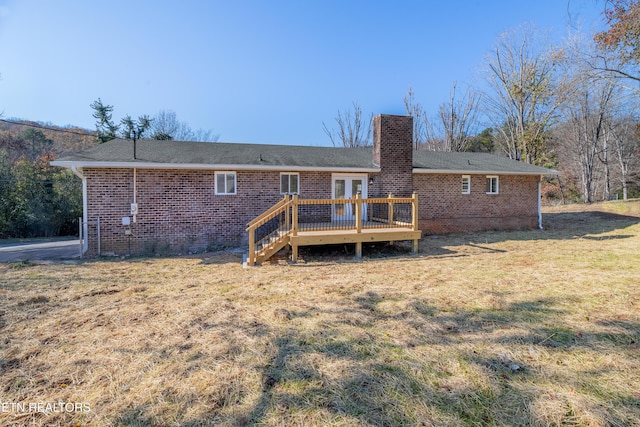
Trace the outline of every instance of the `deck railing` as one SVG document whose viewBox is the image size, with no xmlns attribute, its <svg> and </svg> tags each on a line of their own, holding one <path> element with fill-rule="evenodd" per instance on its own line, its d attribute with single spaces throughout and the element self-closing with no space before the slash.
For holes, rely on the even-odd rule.
<svg viewBox="0 0 640 427">
<path fill-rule="evenodd" d="M 405 229 L 414 231 L 418 230 L 418 201 L 417 194 L 401 198 L 390 195 L 385 198 L 363 198 L 358 194 L 352 199 L 301 199 L 296 195 L 285 195 L 283 199 L 248 224 L 246 229 L 249 234 L 249 252 L 246 264 L 253 265 L 267 258 L 288 243 L 289 237 L 308 232 L 331 232 L 340 231 L 360 233 L 364 230 L 375 229 Z"/>
<path fill-rule="evenodd" d="M 406 228 L 417 230 L 417 214 L 413 215 L 417 208 L 417 195 L 405 198 L 398 198 L 390 195 L 386 198 L 363 198 L 359 194 L 351 199 L 298 199 L 294 196 L 294 204 L 297 208 L 297 212 L 294 230 L 301 231 L 358 230 L 376 228 Z"/>
</svg>

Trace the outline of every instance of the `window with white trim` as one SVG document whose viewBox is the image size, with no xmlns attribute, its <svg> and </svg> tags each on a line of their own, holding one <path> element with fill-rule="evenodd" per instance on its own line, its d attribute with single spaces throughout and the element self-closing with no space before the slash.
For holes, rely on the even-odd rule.
<svg viewBox="0 0 640 427">
<path fill-rule="evenodd" d="M 461 184 L 462 194 L 470 194 L 471 190 L 471 179 L 470 175 L 462 175 L 461 180 Z"/>
<path fill-rule="evenodd" d="M 215 195 L 236 195 L 236 172 L 231 172 L 221 171 L 215 173 Z"/>
<path fill-rule="evenodd" d="M 486 193 L 489 194 L 498 194 L 499 192 L 499 177 L 497 176 L 487 176 L 486 179 Z"/>
<path fill-rule="evenodd" d="M 280 194 L 299 194 L 299 173 L 281 173 L 280 178 Z"/>
</svg>

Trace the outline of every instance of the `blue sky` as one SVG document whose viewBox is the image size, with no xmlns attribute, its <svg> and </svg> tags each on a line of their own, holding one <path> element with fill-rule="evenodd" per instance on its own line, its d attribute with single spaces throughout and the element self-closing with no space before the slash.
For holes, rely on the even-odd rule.
<svg viewBox="0 0 640 427">
<path fill-rule="evenodd" d="M 481 73 L 485 57 L 501 32 L 528 22 L 560 39 L 570 31 L 590 32 L 602 25 L 602 0 L 473 0 L 445 1 L 271 0 L 197 1 L 77 0 L 0 0 L 0 110 L 5 118 L 15 117 L 63 125 L 70 124 L 94 129 L 94 122 L 89 105 L 98 98 L 115 107 L 114 116 L 118 121 L 124 115 L 156 114 L 160 110 L 172 110 L 193 128 L 213 129 L 221 141 L 305 145 L 331 145 L 322 128 L 322 122 L 332 125 L 338 110 L 347 110 L 355 100 L 366 113 L 404 114 L 403 98 L 410 86 L 429 115 L 435 115 L 439 104 L 447 100 L 452 83 L 482 88 Z"/>
</svg>

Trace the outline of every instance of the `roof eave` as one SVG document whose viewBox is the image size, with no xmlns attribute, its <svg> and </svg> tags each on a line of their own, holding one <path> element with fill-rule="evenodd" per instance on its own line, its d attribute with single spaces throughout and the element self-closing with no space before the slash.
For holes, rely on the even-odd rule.
<svg viewBox="0 0 640 427">
<path fill-rule="evenodd" d="M 108 162 L 94 161 L 56 160 L 49 163 L 53 166 L 72 168 L 130 168 L 153 169 L 178 169 L 183 170 L 187 169 L 204 170 L 237 170 L 260 171 L 284 171 L 301 172 L 308 171 L 345 172 L 380 173 L 380 167 L 351 167 L 313 166 L 271 165 L 222 164 L 180 163 L 131 162 L 127 161 L 112 161 Z M 413 173 L 420 174 L 447 174 L 512 175 L 551 176 L 560 174 L 557 170 L 547 169 L 543 172 L 533 171 L 505 171 L 493 170 L 437 169 L 413 168 Z"/>
<path fill-rule="evenodd" d="M 350 172 L 373 173 L 380 172 L 380 168 L 370 167 L 335 167 L 323 166 L 319 167 L 313 166 L 270 165 L 223 164 L 176 163 L 135 162 L 119 161 L 104 162 L 96 161 L 81 161 L 57 160 L 50 163 L 53 166 L 72 168 L 130 168 L 153 169 L 178 169 L 182 170 L 186 169 L 203 170 L 237 170 L 260 171 L 287 171 L 296 172 L 311 171 L 342 172 Z"/>
<path fill-rule="evenodd" d="M 436 169 L 414 168 L 412 173 L 421 174 L 449 174 L 472 175 L 474 174 L 479 175 L 524 175 L 539 176 L 558 175 L 560 174 L 557 170 L 550 169 L 543 171 L 509 171 L 487 170 L 466 170 L 462 169 L 458 170 L 452 169 Z"/>
</svg>

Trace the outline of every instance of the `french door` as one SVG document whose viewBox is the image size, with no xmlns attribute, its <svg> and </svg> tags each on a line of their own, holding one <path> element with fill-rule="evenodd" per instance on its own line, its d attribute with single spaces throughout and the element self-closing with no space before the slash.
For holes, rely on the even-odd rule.
<svg viewBox="0 0 640 427">
<path fill-rule="evenodd" d="M 367 197 L 367 174 L 351 174 L 349 175 L 333 175 L 332 180 L 332 198 L 337 199 L 353 199 L 359 192 L 363 198 Z M 355 220 L 355 203 L 338 203 L 333 205 L 332 216 L 332 220 Z M 362 215 L 364 219 L 366 216 L 366 206 L 363 206 Z"/>
</svg>

